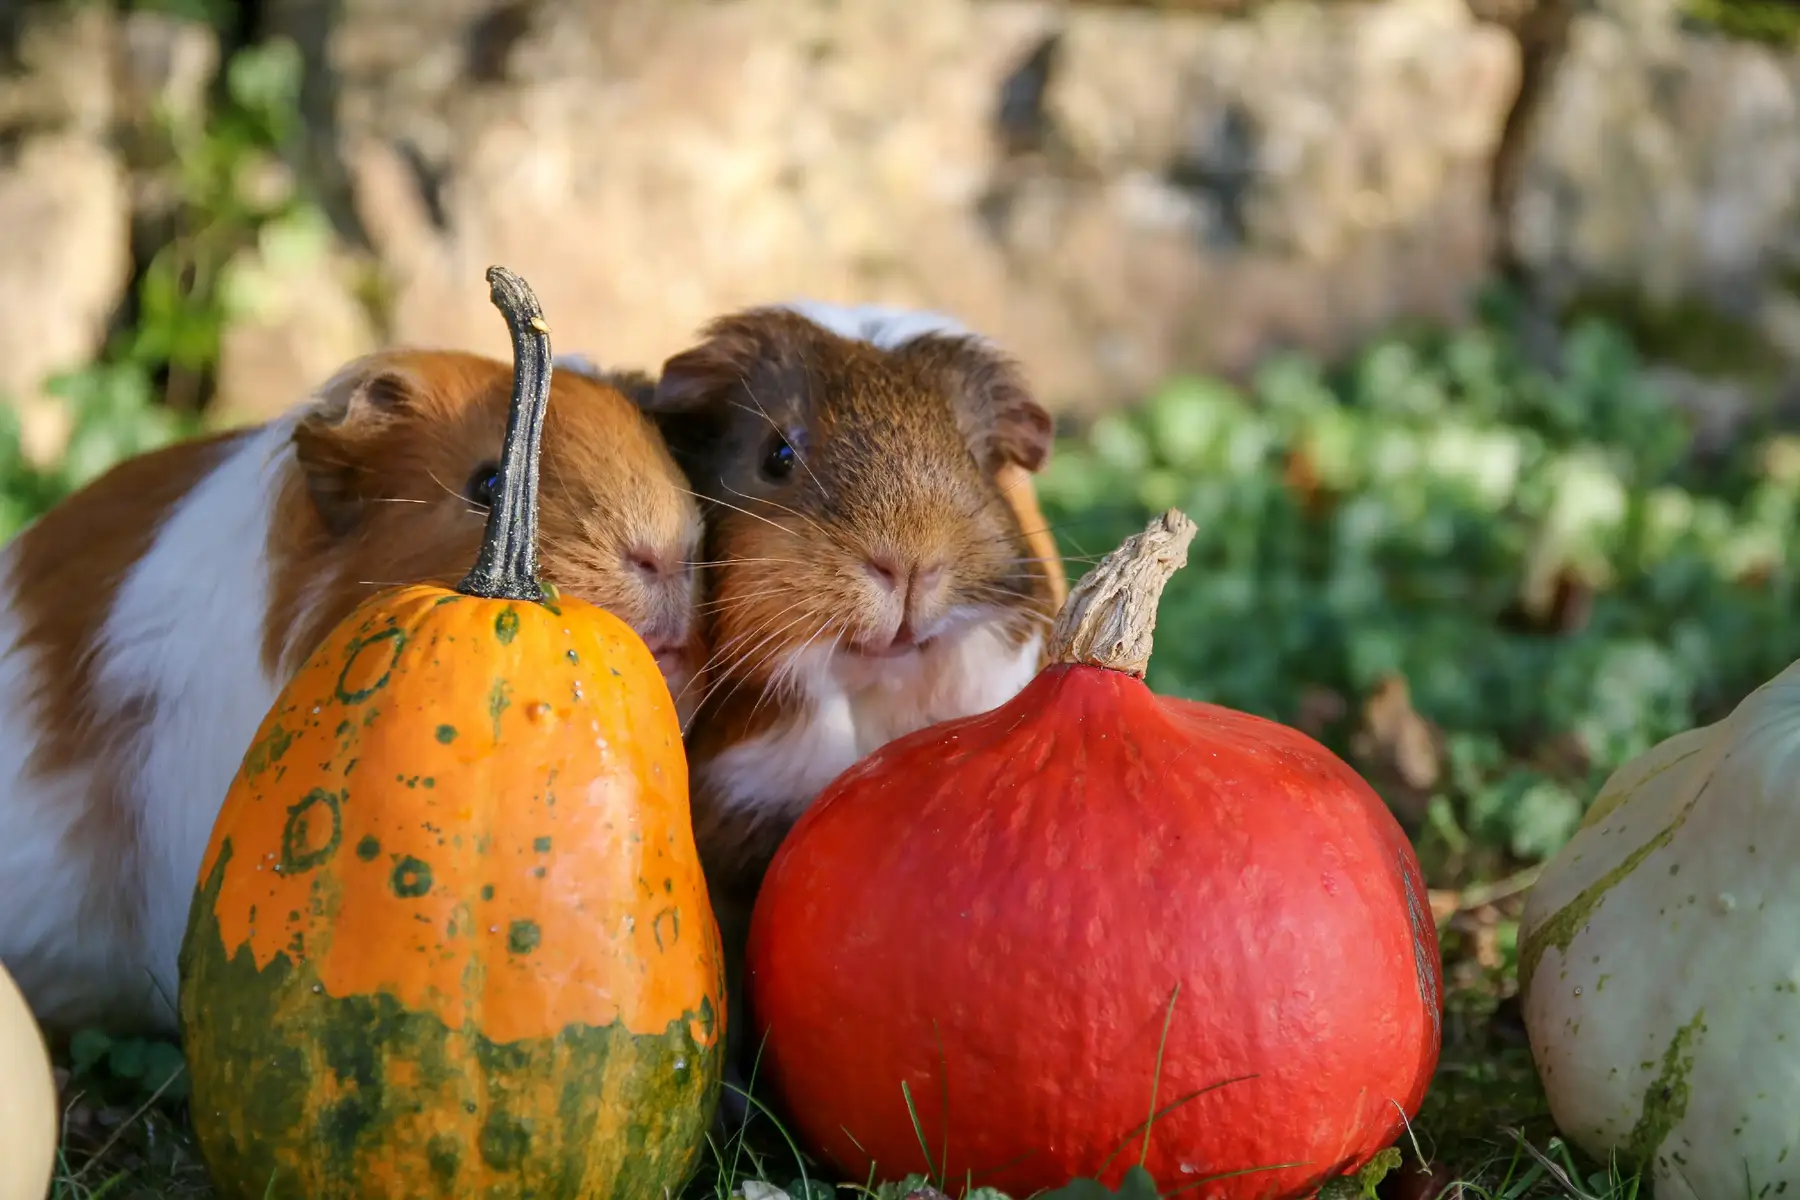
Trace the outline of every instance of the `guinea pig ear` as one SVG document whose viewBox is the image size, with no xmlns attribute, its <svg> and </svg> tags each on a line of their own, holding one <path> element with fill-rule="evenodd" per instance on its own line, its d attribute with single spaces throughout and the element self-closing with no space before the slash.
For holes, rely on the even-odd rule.
<svg viewBox="0 0 1800 1200">
<path fill-rule="evenodd" d="M 986 471 L 996 472 L 1009 463 L 1037 473 L 1049 460 L 1055 428 L 1049 412 L 1036 400 L 1018 364 L 976 337 L 931 336 L 916 339 L 907 349 L 921 355 L 947 375 L 958 421 L 972 452 Z"/>
<path fill-rule="evenodd" d="M 391 358 L 378 355 L 359 360 L 342 369 L 316 391 L 291 436 L 295 454 L 310 497 L 328 532 L 338 537 L 356 527 L 366 501 L 363 484 L 369 473 L 369 457 L 378 437 L 406 407 L 417 401 L 421 381 Z"/>
<path fill-rule="evenodd" d="M 784 308 L 750 308 L 716 319 L 704 330 L 704 341 L 666 360 L 647 408 L 656 413 L 691 413 L 728 406 L 739 389 L 767 384 L 793 384 L 796 372 L 825 330 L 801 314 Z"/>
<path fill-rule="evenodd" d="M 792 364 L 803 335 L 801 318 L 775 310 L 749 309 L 713 321 L 700 343 L 669 358 L 646 396 L 633 389 L 624 389 L 650 415 L 679 459 L 701 455 L 721 437 L 739 390 L 758 387 Z"/>
<path fill-rule="evenodd" d="M 757 322 L 747 314 L 737 314 L 717 321 L 707 328 L 704 341 L 667 359 L 644 408 L 657 415 L 694 414 L 724 406 L 731 391 L 745 384 L 747 375 L 761 364 L 767 340 Z"/>
</svg>

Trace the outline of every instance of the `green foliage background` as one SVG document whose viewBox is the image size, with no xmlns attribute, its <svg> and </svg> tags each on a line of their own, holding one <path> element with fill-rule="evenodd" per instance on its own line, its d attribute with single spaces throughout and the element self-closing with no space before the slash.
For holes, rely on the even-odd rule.
<svg viewBox="0 0 1800 1200">
<path fill-rule="evenodd" d="M 1201 531 L 1165 597 L 1149 679 L 1157 689 L 1304 725 L 1306 701 L 1320 689 L 1344 703 L 1320 736 L 1348 758 L 1362 701 L 1391 676 L 1406 680 L 1417 712 L 1442 732 L 1443 771 L 1416 839 L 1435 885 L 1453 886 L 1539 860 L 1563 843 L 1605 774 L 1663 738 L 1718 715 L 1800 655 L 1794 575 L 1784 565 L 1800 502 L 1800 442 L 1770 432 L 1705 462 L 1689 454 L 1690 424 L 1654 387 L 1634 349 L 1612 326 L 1586 321 L 1567 332 L 1558 364 L 1538 365 L 1525 352 L 1512 305 L 1494 296 L 1476 325 L 1453 331 L 1415 331 L 1378 340 L 1333 370 L 1291 356 L 1267 361 L 1246 390 L 1205 378 L 1174 379 L 1140 410 L 1109 415 L 1060 447 L 1040 487 L 1047 514 L 1069 549 L 1101 554 L 1163 507 L 1182 507 Z M 1530 597 L 1558 582 L 1592 593 L 1591 612 L 1571 629 L 1530 617 Z"/>
</svg>

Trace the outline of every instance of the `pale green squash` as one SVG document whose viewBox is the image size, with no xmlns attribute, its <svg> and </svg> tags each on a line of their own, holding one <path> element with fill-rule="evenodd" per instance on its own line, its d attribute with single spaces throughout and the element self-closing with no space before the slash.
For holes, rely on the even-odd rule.
<svg viewBox="0 0 1800 1200">
<path fill-rule="evenodd" d="M 1602 1161 L 1616 1153 L 1654 1178 L 1657 1200 L 1751 1200 L 1800 1193 L 1800 785 L 1800 662 L 1752 693 L 1723 721 L 1671 737 L 1612 774 L 1572 840 L 1546 864 L 1527 899 L 1520 934 L 1520 978 L 1531 1045 L 1556 1122 L 1570 1140 Z"/>
<path fill-rule="evenodd" d="M 49 1057 L 41 1031 L 11 975 L 0 963 L 0 1200 L 40 1200 L 49 1193 L 58 1140 L 59 1106 Z"/>
</svg>

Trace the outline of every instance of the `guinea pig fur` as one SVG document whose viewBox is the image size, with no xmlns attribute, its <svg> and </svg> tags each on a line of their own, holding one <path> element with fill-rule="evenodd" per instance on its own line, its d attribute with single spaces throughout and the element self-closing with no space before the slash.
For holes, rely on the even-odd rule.
<svg viewBox="0 0 1800 1200">
<path fill-rule="evenodd" d="M 647 403 L 704 506 L 707 530 L 701 608 L 711 654 L 688 738 L 696 834 L 731 964 L 739 958 L 755 891 L 781 837 L 830 780 L 879 746 L 926 725 L 991 709 L 1017 693 L 1041 667 L 1044 636 L 1057 605 L 1049 563 L 1035 550 L 999 480 L 1008 471 L 1038 471 L 1051 451 L 1052 423 L 1011 362 L 983 340 L 936 314 L 806 303 L 742 311 L 714 322 L 699 345 L 669 359 Z"/>
<path fill-rule="evenodd" d="M 122 463 L 49 512 L 0 551 L 5 587 L 0 630 L 0 894 L 9 897 L 0 953 L 42 1023 L 56 1032 L 87 1025 L 174 1032 L 178 949 L 210 829 L 257 726 L 304 657 L 364 598 L 389 585 L 426 581 L 454 587 L 475 561 L 507 422 L 512 370 L 503 362 L 460 352 L 392 351 L 353 362 L 289 412 L 267 424 L 173 445 Z M 678 696 L 699 664 L 693 574 L 701 534 L 699 510 L 655 428 L 620 390 L 599 379 L 555 373 L 542 444 L 540 558 L 543 577 L 631 623 L 656 655 Z"/>
</svg>

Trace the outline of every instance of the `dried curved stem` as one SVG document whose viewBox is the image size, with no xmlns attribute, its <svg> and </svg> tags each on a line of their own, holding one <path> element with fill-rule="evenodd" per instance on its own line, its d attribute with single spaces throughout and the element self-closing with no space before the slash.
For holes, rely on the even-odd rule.
<svg viewBox="0 0 1800 1200">
<path fill-rule="evenodd" d="M 477 561 L 457 589 L 464 594 L 483 598 L 543 602 L 546 596 L 537 579 L 537 524 L 541 435 L 550 395 L 552 360 L 548 331 L 537 296 L 523 279 L 501 266 L 490 267 L 486 273 L 491 299 L 506 320 L 513 342 L 514 373 L 511 401 L 496 493 Z"/>
<path fill-rule="evenodd" d="M 1198 528 L 1184 513 L 1172 508 L 1151 521 L 1143 532 L 1127 539 L 1075 584 L 1050 634 L 1048 653 L 1052 662 L 1108 668 L 1141 678 L 1147 669 L 1161 594 L 1172 575 L 1187 563 L 1188 548 Z"/>
</svg>

